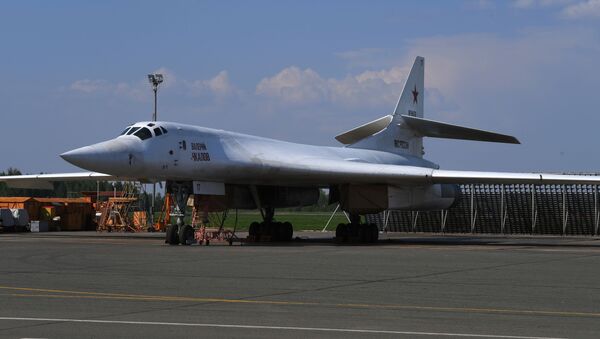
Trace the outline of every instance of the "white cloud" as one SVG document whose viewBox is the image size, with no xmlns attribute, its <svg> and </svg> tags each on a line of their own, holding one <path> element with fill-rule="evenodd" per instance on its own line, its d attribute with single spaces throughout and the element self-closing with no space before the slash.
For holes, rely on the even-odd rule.
<svg viewBox="0 0 600 339">
<path fill-rule="evenodd" d="M 218 75 L 211 79 L 207 83 L 208 87 L 213 93 L 221 95 L 225 95 L 231 93 L 233 88 L 229 80 L 227 71 L 221 71 Z"/>
<path fill-rule="evenodd" d="M 260 81 L 256 87 L 256 94 L 278 98 L 287 103 L 312 103 L 322 101 L 328 96 L 329 88 L 326 80 L 322 78 L 319 74 L 311 69 L 300 70 L 297 66 L 292 66 L 284 69 L 274 76 L 269 78 L 265 78 Z"/>
<path fill-rule="evenodd" d="M 185 82 L 186 85 L 193 95 L 201 95 L 209 92 L 217 97 L 221 98 L 228 95 L 235 93 L 235 87 L 231 83 L 229 79 L 228 72 L 223 70 L 214 77 L 210 79 L 206 80 L 197 80 L 193 81 Z"/>
<path fill-rule="evenodd" d="M 346 106 L 369 106 L 392 105 L 398 96 L 400 88 L 406 77 L 406 69 L 398 67 L 375 71 L 367 71 L 354 75 L 348 75 L 342 79 L 330 78 L 324 78 L 315 71 L 311 69 L 302 70 L 295 66 L 291 66 L 282 70 L 274 76 L 262 79 L 256 87 L 256 94 L 280 100 L 284 103 L 298 104 L 303 105 L 325 102 Z"/>
<path fill-rule="evenodd" d="M 145 77 L 137 81 L 127 82 L 112 82 L 101 79 L 86 79 L 74 81 L 68 88 L 72 91 L 88 94 L 108 94 L 118 96 L 125 97 L 139 101 L 144 101 L 152 98 L 152 91 L 147 79 Z M 215 77 L 205 80 L 195 80 L 191 81 L 185 80 L 179 81 L 175 73 L 165 67 L 161 67 L 152 72 L 162 74 L 164 79 L 163 83 L 160 85 L 160 89 L 188 89 L 187 94 L 198 95 L 207 93 L 219 98 L 221 98 L 235 92 L 235 88 L 229 80 L 227 71 L 221 71 Z"/>
<path fill-rule="evenodd" d="M 581 2 L 568 6 L 563 9 L 562 14 L 564 17 L 571 19 L 576 19 L 590 17 L 600 17 L 600 0 L 588 0 Z"/>
</svg>

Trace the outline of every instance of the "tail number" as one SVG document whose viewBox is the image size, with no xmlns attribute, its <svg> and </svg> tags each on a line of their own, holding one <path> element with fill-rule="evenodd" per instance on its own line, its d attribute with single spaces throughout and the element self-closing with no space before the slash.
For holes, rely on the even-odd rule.
<svg viewBox="0 0 600 339">
<path fill-rule="evenodd" d="M 205 152 L 192 152 L 191 159 L 196 162 L 199 161 L 210 161 L 210 157 L 209 153 Z"/>
</svg>

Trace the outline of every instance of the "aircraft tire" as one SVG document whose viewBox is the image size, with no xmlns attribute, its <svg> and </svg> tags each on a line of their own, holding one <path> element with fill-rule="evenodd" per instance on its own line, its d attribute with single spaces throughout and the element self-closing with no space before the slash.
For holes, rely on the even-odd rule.
<svg viewBox="0 0 600 339">
<path fill-rule="evenodd" d="M 270 242 L 275 242 L 280 241 L 281 229 L 281 223 L 279 222 L 272 222 L 268 227 L 270 238 Z"/>
<path fill-rule="evenodd" d="M 178 226 L 176 225 L 168 225 L 166 229 L 165 239 L 165 243 L 166 243 L 170 245 L 177 245 L 179 244 L 179 240 L 178 231 L 177 233 Z"/>
<path fill-rule="evenodd" d="M 260 224 L 259 231 L 259 237 L 258 235 L 259 241 L 263 240 L 262 238 L 264 237 L 271 236 L 271 229 L 270 224 L 265 222 L 261 222 Z"/>
<path fill-rule="evenodd" d="M 194 240 L 194 231 L 193 227 L 189 225 L 186 225 L 179 228 L 178 237 L 179 235 L 179 242 L 183 245 L 190 245 Z"/>
</svg>

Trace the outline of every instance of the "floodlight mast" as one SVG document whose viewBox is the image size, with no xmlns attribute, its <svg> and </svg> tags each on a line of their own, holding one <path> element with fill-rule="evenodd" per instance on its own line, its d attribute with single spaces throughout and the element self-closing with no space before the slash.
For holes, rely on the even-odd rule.
<svg viewBox="0 0 600 339">
<path fill-rule="evenodd" d="M 158 73 L 148 74 L 148 79 L 152 86 L 154 94 L 154 111 L 152 120 L 157 122 L 157 93 L 159 84 L 163 82 L 163 75 Z M 153 185 L 152 200 L 151 204 L 150 223 L 149 231 L 155 231 L 154 224 L 154 215 L 156 194 L 156 184 L 154 181 Z"/>
<path fill-rule="evenodd" d="M 163 75 L 161 74 L 156 73 L 154 74 L 148 74 L 148 77 L 149 81 L 152 85 L 153 90 L 154 94 L 154 108 L 153 119 L 151 120 L 156 121 L 157 119 L 157 93 L 159 84 L 163 82 Z"/>
</svg>

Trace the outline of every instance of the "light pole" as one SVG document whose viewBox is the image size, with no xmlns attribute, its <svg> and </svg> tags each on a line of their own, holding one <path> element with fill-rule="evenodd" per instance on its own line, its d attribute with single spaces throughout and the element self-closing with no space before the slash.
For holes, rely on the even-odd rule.
<svg viewBox="0 0 600 339">
<path fill-rule="evenodd" d="M 152 86 L 154 94 L 154 110 L 152 120 L 157 122 L 157 93 L 159 84 L 163 82 L 163 75 L 156 73 L 154 74 L 148 74 L 148 79 Z M 150 231 L 154 231 L 154 216 L 155 202 L 156 184 L 154 181 L 153 185 L 152 198 L 151 206 L 150 221 L 151 225 L 149 229 Z"/>
<path fill-rule="evenodd" d="M 161 74 L 148 74 L 148 79 L 152 86 L 154 94 L 154 108 L 153 119 L 151 120 L 156 121 L 157 119 L 157 92 L 159 84 L 163 82 L 163 75 Z"/>
</svg>

